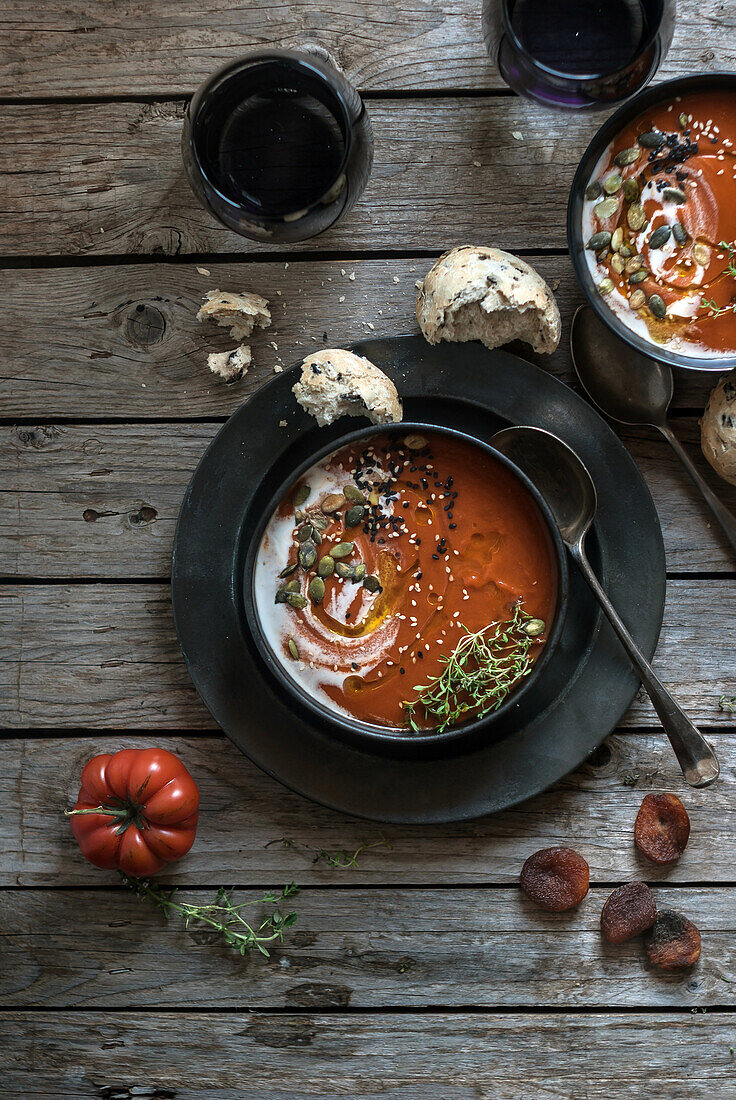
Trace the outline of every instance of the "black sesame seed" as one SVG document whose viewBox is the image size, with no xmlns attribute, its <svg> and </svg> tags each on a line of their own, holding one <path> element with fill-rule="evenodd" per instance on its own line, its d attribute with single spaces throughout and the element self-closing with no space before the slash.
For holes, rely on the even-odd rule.
<svg viewBox="0 0 736 1100">
<path fill-rule="evenodd" d="M 355 671 L 357 671 L 359 666 L 358 665 L 356 662 L 351 662 L 351 668 Z"/>
<path fill-rule="evenodd" d="M 449 529 L 453 530 L 456 529 L 457 525 L 458 524 L 452 523 L 449 524 Z"/>
<path fill-rule="evenodd" d="M 439 555 L 435 553 L 435 554 L 431 555 L 434 560 L 439 560 Z"/>
<path fill-rule="evenodd" d="M 405 670 L 402 666 L 399 670 L 401 672 L 399 673 L 403 675 L 405 674 Z"/>
</svg>

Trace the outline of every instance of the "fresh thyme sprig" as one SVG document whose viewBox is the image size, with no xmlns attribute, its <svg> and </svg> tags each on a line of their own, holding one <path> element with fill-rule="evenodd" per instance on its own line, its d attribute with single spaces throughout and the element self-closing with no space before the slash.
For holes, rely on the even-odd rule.
<svg viewBox="0 0 736 1100">
<path fill-rule="evenodd" d="M 362 852 L 379 847 L 384 847 L 390 850 L 392 846 L 383 836 L 379 841 L 368 843 L 362 842 L 358 848 L 352 852 L 344 849 L 334 853 L 321 848 L 315 856 L 313 862 L 324 862 L 329 866 L 342 869 L 353 868 L 358 868 L 358 858 Z"/>
<path fill-rule="evenodd" d="M 182 916 L 186 929 L 193 922 L 198 922 L 210 927 L 222 935 L 225 942 L 244 956 L 254 948 L 267 958 L 270 954 L 265 944 L 283 941 L 284 930 L 295 923 L 298 915 L 294 912 L 283 914 L 279 905 L 298 892 L 298 886 L 292 882 L 279 893 L 267 892 L 260 900 L 232 903 L 233 888 L 222 887 L 218 890 L 215 901 L 201 906 L 172 901 L 177 889 L 167 890 L 153 883 L 123 875 L 123 882 L 140 896 L 150 899 L 164 914 L 167 920 L 174 914 Z M 252 925 L 242 917 L 242 910 L 252 905 L 273 905 L 273 911 L 265 916 L 258 925 Z"/>
<path fill-rule="evenodd" d="M 719 709 L 728 713 L 736 713 L 736 696 L 731 696 L 729 697 L 722 693 L 719 700 Z"/>
<path fill-rule="evenodd" d="M 730 243 L 726 241 L 719 241 L 719 247 L 727 251 L 729 261 L 725 271 L 736 281 L 736 245 Z M 710 309 L 713 313 L 714 317 L 718 317 L 725 313 L 732 312 L 736 313 L 736 301 L 732 305 L 722 306 L 718 306 L 714 299 L 701 298 L 701 308 Z"/>
<path fill-rule="evenodd" d="M 428 684 L 413 687 L 419 698 L 402 703 L 412 730 L 419 731 L 416 714 L 421 710 L 426 718 L 437 722 L 437 732 L 442 732 L 461 721 L 471 712 L 478 719 L 498 708 L 515 685 L 531 671 L 533 662 L 531 650 L 545 626 L 540 620 L 534 620 L 517 604 L 509 621 L 491 624 L 474 633 L 463 626 L 465 633 L 451 654 L 440 658 L 445 667 L 439 676 L 431 678 Z M 534 632 L 530 630 L 532 622 L 538 627 Z"/>
</svg>

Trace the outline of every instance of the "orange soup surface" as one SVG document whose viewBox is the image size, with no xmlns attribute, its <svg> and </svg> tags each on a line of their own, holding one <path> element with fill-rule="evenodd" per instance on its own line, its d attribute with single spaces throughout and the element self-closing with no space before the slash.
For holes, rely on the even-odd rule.
<svg viewBox="0 0 736 1100">
<path fill-rule="evenodd" d="M 526 615 L 542 620 L 545 628 L 531 649 L 532 660 L 541 650 L 555 609 L 558 579 L 553 543 L 536 501 L 501 461 L 465 440 L 435 431 L 421 436 L 377 436 L 339 450 L 312 468 L 284 499 L 267 526 L 257 558 L 255 578 L 256 600 L 263 633 L 289 675 L 317 700 L 332 709 L 368 723 L 397 728 L 408 726 L 404 703 L 416 697 L 415 689 L 442 672 L 442 657 L 451 654 L 464 634 L 510 618 L 519 604 Z M 420 712 L 416 716 L 420 728 L 438 725 Z"/>
<path fill-rule="evenodd" d="M 618 135 L 600 159 L 586 193 L 583 216 L 587 263 L 605 300 L 631 329 L 655 342 L 669 345 L 675 351 L 694 357 L 716 357 L 736 354 L 736 92 L 689 93 L 648 109 Z"/>
</svg>

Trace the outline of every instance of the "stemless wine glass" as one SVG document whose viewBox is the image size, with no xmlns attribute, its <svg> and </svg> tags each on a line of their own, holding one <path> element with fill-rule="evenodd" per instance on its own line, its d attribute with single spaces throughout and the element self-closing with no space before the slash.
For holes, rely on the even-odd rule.
<svg viewBox="0 0 736 1100">
<path fill-rule="evenodd" d="M 250 55 L 219 70 L 197 90 L 186 112 L 181 147 L 187 176 L 196 196 L 228 227 L 241 235 L 263 242 L 293 242 L 305 240 L 324 231 L 350 210 L 365 188 L 373 161 L 372 127 L 360 96 L 341 73 L 320 56 L 283 49 L 274 49 Z"/>
<path fill-rule="evenodd" d="M 674 30 L 676 10 L 676 0 L 484 0 L 483 23 L 486 47 L 504 79 L 515 92 L 549 106 L 571 109 L 604 109 L 631 96 L 645 86 L 654 75 L 669 49 Z"/>
</svg>

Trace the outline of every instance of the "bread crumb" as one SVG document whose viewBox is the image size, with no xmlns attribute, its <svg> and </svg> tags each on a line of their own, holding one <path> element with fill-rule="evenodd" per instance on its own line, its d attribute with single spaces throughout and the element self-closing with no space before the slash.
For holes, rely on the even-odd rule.
<svg viewBox="0 0 736 1100">
<path fill-rule="evenodd" d="M 222 327 L 229 328 L 231 336 L 235 339 L 241 341 L 250 336 L 256 326 L 263 328 L 270 326 L 271 318 L 267 299 L 251 292 L 233 293 L 213 290 L 205 295 L 204 302 L 196 316 L 198 321 L 202 322 L 212 320 Z"/>
<path fill-rule="evenodd" d="M 209 354 L 207 361 L 210 371 L 223 379 L 230 386 L 240 380 L 247 371 L 251 361 L 251 348 L 246 345 L 242 345 L 229 352 L 215 353 Z"/>
<path fill-rule="evenodd" d="M 283 371 L 283 366 L 276 364 L 278 365 L 274 365 L 273 369 L 274 373 L 282 373 Z"/>
<path fill-rule="evenodd" d="M 278 350 L 278 346 L 276 342 L 272 340 L 271 342 L 270 340 L 270 345 L 273 349 L 277 351 Z"/>
<path fill-rule="evenodd" d="M 349 277 L 349 281 L 355 281 L 356 277 L 356 275 L 354 271 L 350 273 Z"/>
<path fill-rule="evenodd" d="M 523 140 L 523 133 L 519 131 L 513 131 L 511 136 L 515 139 L 520 141 Z"/>
<path fill-rule="evenodd" d="M 482 163 L 477 160 L 473 160 L 473 165 L 478 168 L 482 167 Z"/>
<path fill-rule="evenodd" d="M 282 420 L 280 421 L 279 422 L 279 428 L 283 428 L 287 427 L 287 422 L 286 420 Z"/>
<path fill-rule="evenodd" d="M 394 276 L 393 278 L 393 282 L 396 284 L 400 283 L 399 282 L 399 278 L 398 276 Z"/>
<path fill-rule="evenodd" d="M 196 269 L 199 274 L 209 277 L 210 276 L 210 272 L 209 270 L 202 267 L 197 267 Z"/>
<path fill-rule="evenodd" d="M 343 295 L 339 297 L 338 301 L 341 303 L 345 302 L 345 296 Z"/>
</svg>

